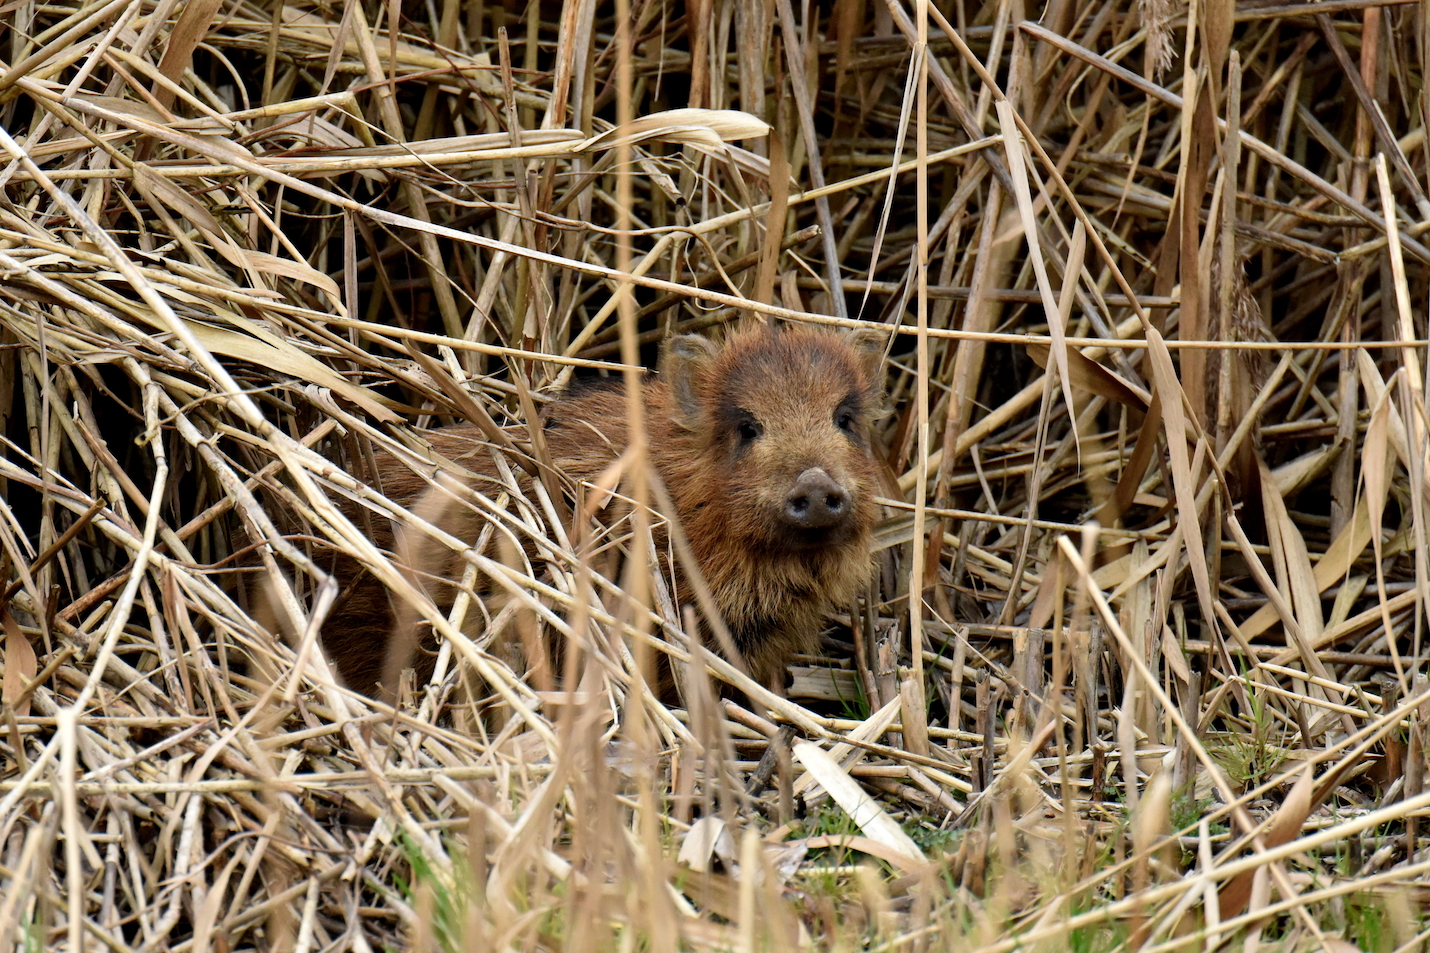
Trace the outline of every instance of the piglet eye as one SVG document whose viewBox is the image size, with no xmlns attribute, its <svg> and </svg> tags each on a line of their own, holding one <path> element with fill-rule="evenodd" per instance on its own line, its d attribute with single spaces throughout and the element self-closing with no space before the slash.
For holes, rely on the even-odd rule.
<svg viewBox="0 0 1430 953">
<path fill-rule="evenodd" d="M 739 422 L 737 429 L 741 440 L 746 443 L 752 442 L 761 436 L 762 431 L 758 424 L 752 420 L 743 420 Z"/>
<path fill-rule="evenodd" d="M 840 429 L 847 432 L 852 432 L 854 428 L 854 415 L 850 412 L 846 410 L 837 413 L 835 419 L 836 426 Z"/>
</svg>

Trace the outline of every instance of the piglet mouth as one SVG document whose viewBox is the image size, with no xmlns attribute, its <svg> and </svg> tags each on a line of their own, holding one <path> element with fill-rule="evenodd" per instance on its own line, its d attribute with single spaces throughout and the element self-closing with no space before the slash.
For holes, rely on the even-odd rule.
<svg viewBox="0 0 1430 953">
<path fill-rule="evenodd" d="M 800 529 L 783 526 L 777 537 L 775 546 L 791 551 L 803 552 L 830 548 L 844 545 L 853 540 L 858 533 L 852 521 L 847 520 L 839 524 L 825 528 Z"/>
</svg>

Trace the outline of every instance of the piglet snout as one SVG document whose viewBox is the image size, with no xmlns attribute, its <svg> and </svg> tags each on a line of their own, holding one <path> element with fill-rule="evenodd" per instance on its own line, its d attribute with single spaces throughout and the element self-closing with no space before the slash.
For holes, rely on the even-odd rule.
<svg viewBox="0 0 1430 953">
<path fill-rule="evenodd" d="M 850 513 L 849 493 L 822 468 L 812 467 L 800 474 L 786 494 L 783 515 L 785 520 L 790 526 L 800 529 L 827 529 L 844 521 Z"/>
</svg>

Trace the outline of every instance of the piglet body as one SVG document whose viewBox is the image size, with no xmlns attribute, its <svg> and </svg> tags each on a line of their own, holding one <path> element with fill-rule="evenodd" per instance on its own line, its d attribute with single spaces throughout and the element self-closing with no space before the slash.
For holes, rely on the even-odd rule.
<svg viewBox="0 0 1430 953">
<path fill-rule="evenodd" d="M 722 347 L 696 335 L 673 338 L 663 351 L 661 373 L 642 384 L 650 460 L 669 491 L 675 512 L 721 616 L 753 677 L 778 687 L 791 655 L 816 651 L 824 618 L 831 610 L 847 608 L 872 576 L 871 535 L 877 516 L 873 425 L 883 398 L 883 335 L 761 326 L 733 335 Z M 355 566 L 334 566 L 346 593 L 321 630 L 325 649 L 350 687 L 370 694 L 414 662 L 420 675 L 431 670 L 430 651 L 418 652 L 417 620 L 408 609 L 392 610 L 385 589 Z M 546 445 L 557 469 L 572 481 L 596 484 L 628 445 L 626 392 L 619 380 L 581 384 L 547 406 L 540 420 Z M 427 483 L 390 456 L 378 455 L 382 492 L 452 535 L 474 544 L 491 517 L 449 489 Z M 396 541 L 389 529 L 374 527 L 374 543 L 397 551 L 410 576 L 448 606 L 455 590 L 432 580 L 462 578 L 462 556 L 417 532 Z M 481 485 L 497 471 L 482 437 L 475 427 L 453 426 L 429 434 L 435 450 L 481 476 L 472 486 L 491 497 L 492 485 Z M 696 601 L 678 565 L 671 572 L 677 604 Z M 668 551 L 664 523 L 655 522 L 656 551 Z"/>
</svg>

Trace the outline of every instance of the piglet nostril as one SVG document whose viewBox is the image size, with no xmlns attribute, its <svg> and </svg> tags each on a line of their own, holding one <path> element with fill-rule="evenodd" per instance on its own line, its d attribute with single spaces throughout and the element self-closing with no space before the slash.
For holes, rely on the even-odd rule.
<svg viewBox="0 0 1430 953">
<path fill-rule="evenodd" d="M 800 529 L 826 529 L 840 523 L 846 518 L 849 508 L 849 497 L 847 491 L 834 480 L 821 468 L 808 469 L 799 475 L 786 495 L 783 515 L 787 524 Z"/>
</svg>

